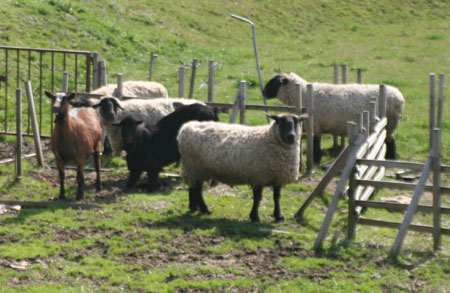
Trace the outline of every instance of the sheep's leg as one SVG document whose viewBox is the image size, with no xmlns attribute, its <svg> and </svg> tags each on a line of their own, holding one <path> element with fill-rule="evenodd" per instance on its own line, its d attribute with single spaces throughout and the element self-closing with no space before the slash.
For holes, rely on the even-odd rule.
<svg viewBox="0 0 450 293">
<path fill-rule="evenodd" d="M 395 160 L 396 158 L 396 148 L 395 139 L 393 139 L 387 140 L 387 138 L 385 142 L 386 144 L 386 152 L 385 159 Z"/>
<path fill-rule="evenodd" d="M 262 197 L 262 193 L 263 187 L 254 187 L 253 190 L 253 206 L 250 214 L 250 218 L 252 222 L 260 222 L 258 211 L 260 202 Z"/>
<path fill-rule="evenodd" d="M 322 155 L 321 146 L 321 136 L 314 136 L 313 139 L 313 160 L 316 165 L 320 164 L 321 159 Z"/>
<path fill-rule="evenodd" d="M 197 182 L 196 186 L 194 186 L 193 191 L 194 201 L 201 213 L 211 214 L 211 212 L 205 202 L 202 194 L 202 190 L 203 182 Z"/>
<path fill-rule="evenodd" d="M 161 185 L 158 181 L 158 177 L 159 173 L 160 172 L 148 170 L 150 171 L 147 171 L 148 179 L 148 186 L 147 190 L 148 192 L 152 192 L 158 189 Z"/>
<path fill-rule="evenodd" d="M 65 188 L 64 184 L 65 180 L 65 173 L 64 164 L 57 164 L 59 176 L 60 182 L 60 191 L 59 198 L 60 200 L 65 199 Z"/>
<path fill-rule="evenodd" d="M 130 171 L 128 181 L 126 187 L 127 188 L 132 188 L 136 183 L 140 177 L 142 171 Z"/>
<path fill-rule="evenodd" d="M 77 178 L 78 188 L 77 193 L 76 200 L 80 200 L 83 199 L 84 195 L 84 164 L 81 164 L 81 165 L 77 167 Z"/>
<path fill-rule="evenodd" d="M 198 210 L 199 208 L 198 204 L 197 203 L 195 192 L 195 188 L 193 187 L 189 187 L 189 192 L 188 190 L 189 196 L 189 208 L 191 212 L 194 212 Z"/>
<path fill-rule="evenodd" d="M 274 186 L 273 188 L 274 210 L 274 217 L 276 222 L 279 222 L 284 221 L 284 217 L 281 215 L 280 204 L 281 190 L 281 186 Z"/>
<path fill-rule="evenodd" d="M 99 149 L 99 145 L 97 145 L 93 154 L 95 167 L 96 173 L 96 191 L 101 191 L 102 186 L 101 186 L 100 167 L 100 158 Z"/>
</svg>

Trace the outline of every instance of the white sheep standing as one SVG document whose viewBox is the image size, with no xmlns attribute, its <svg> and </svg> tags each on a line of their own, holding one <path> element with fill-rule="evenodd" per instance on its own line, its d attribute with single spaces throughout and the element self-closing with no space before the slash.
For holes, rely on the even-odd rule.
<svg viewBox="0 0 450 293">
<path fill-rule="evenodd" d="M 123 84 L 123 96 L 127 97 L 144 98 L 168 98 L 168 93 L 166 88 L 162 84 L 152 81 L 124 81 Z M 118 96 L 117 84 L 109 84 L 92 91 L 91 94 L 96 94 L 104 96 Z"/>
<path fill-rule="evenodd" d="M 183 125 L 177 137 L 181 156 L 181 176 L 189 188 L 189 207 L 191 211 L 199 210 L 203 213 L 210 213 L 202 195 L 202 181 L 215 180 L 231 185 L 249 184 L 253 190 L 253 205 L 250 215 L 251 220 L 255 222 L 259 221 L 258 208 L 262 195 L 263 186 L 272 186 L 274 191 L 273 195 L 275 204 L 274 215 L 276 222 L 284 219 L 281 214 L 279 201 L 281 186 L 296 180 L 299 173 L 299 148 L 301 133 L 301 121 L 308 117 L 305 113 L 299 116 L 291 114 L 284 115 L 267 115 L 276 122 L 270 125 L 260 126 L 247 126 L 214 122 L 189 122 Z"/>
<path fill-rule="evenodd" d="M 357 115 L 365 111 L 369 110 L 372 99 L 379 96 L 379 85 L 361 84 L 345 84 L 313 83 L 314 93 L 313 97 L 314 137 L 314 162 L 318 164 L 321 159 L 321 153 L 320 142 L 322 133 L 328 133 L 343 136 L 347 136 L 347 121 L 356 121 Z M 290 105 L 295 105 L 295 84 L 300 82 L 302 90 L 302 97 L 306 97 L 307 80 L 306 81 L 294 73 L 287 74 L 281 73 L 272 78 L 266 85 L 263 91 L 264 96 L 268 99 L 276 97 L 285 104 Z M 385 142 L 387 147 L 386 159 L 396 159 L 396 151 L 394 135 L 394 131 L 398 125 L 401 116 L 405 101 L 401 93 L 397 88 L 390 86 L 386 86 L 387 106 L 386 104 L 387 128 L 387 134 Z"/>
<path fill-rule="evenodd" d="M 148 124 L 155 124 L 163 117 L 171 113 L 175 110 L 173 103 L 180 103 L 186 105 L 196 103 L 205 103 L 192 99 L 174 98 L 168 99 L 164 98 L 146 99 L 133 99 L 121 101 L 117 98 L 111 96 L 101 97 L 100 101 L 93 105 L 99 114 L 101 123 L 104 128 L 105 134 L 109 139 L 113 151 L 113 155 L 119 156 L 123 148 L 123 144 L 121 132 L 121 128 L 111 124 L 114 122 L 119 121 L 128 114 Z"/>
</svg>

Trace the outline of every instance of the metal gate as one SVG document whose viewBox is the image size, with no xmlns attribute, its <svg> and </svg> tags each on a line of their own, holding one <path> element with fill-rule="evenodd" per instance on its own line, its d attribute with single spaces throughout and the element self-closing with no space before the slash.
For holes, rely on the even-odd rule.
<svg viewBox="0 0 450 293">
<path fill-rule="evenodd" d="M 24 89 L 24 82 L 30 79 L 32 86 L 40 133 L 42 137 L 49 137 L 53 126 L 53 116 L 50 110 L 50 101 L 43 94 L 45 89 L 53 92 L 61 90 L 63 72 L 68 72 L 69 76 L 69 91 L 78 91 L 79 87 L 90 93 L 92 65 L 91 53 L 87 51 L 61 50 L 0 46 L 0 134 L 8 134 L 12 135 L 16 134 L 15 125 L 16 114 L 15 109 L 15 89 L 20 88 Z M 31 136 L 30 116 L 28 112 L 28 105 L 24 102 L 22 122 L 23 121 L 24 135 Z"/>
</svg>

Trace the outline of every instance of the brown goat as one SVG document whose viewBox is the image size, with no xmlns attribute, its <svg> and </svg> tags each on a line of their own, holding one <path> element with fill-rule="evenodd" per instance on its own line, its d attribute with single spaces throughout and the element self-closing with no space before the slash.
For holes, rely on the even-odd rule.
<svg viewBox="0 0 450 293">
<path fill-rule="evenodd" d="M 69 110 L 69 102 L 74 98 L 75 94 L 56 93 L 55 95 L 45 90 L 45 94 L 52 99 L 52 111 L 55 115 L 55 126 L 52 132 L 50 143 L 55 157 L 60 179 L 60 192 L 59 199 L 65 199 L 65 193 L 64 185 L 65 177 L 65 163 L 74 162 L 77 167 L 77 177 L 78 187 L 76 199 L 79 200 L 84 198 L 84 167 L 85 161 L 89 154 L 93 154 L 97 176 L 96 181 L 96 190 L 101 191 L 100 168 L 100 153 L 102 130 L 97 112 L 92 108 L 76 108 Z"/>
</svg>

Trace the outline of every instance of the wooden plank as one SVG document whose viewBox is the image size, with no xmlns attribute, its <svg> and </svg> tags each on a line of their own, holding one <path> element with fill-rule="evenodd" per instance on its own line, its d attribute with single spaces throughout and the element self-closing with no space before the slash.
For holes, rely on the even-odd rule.
<svg viewBox="0 0 450 293">
<path fill-rule="evenodd" d="M 0 200 L 0 204 L 2 204 L 11 206 L 18 205 L 25 209 L 28 208 L 38 208 L 61 207 L 68 207 L 76 209 L 100 209 L 101 207 L 97 205 L 89 204 L 77 203 L 73 203 L 65 201 L 51 201 L 43 202 L 23 201 Z"/>
<path fill-rule="evenodd" d="M 393 246 L 390 253 L 390 258 L 396 258 L 399 253 L 405 237 L 408 229 L 410 226 L 413 217 L 416 211 L 418 204 L 423 193 L 425 189 L 425 185 L 431 171 L 431 166 L 432 160 L 430 156 L 427 161 L 424 167 L 422 174 L 419 179 L 419 181 L 414 191 L 414 193 L 410 203 L 407 209 L 404 219 L 399 228 L 399 230 Z"/>
<path fill-rule="evenodd" d="M 31 82 L 26 80 L 25 84 L 28 101 L 29 112 L 31 115 L 31 121 L 34 139 L 35 145 L 35 149 L 37 156 L 38 162 L 38 166 L 43 167 L 44 163 L 44 159 L 42 149 L 40 138 L 40 135 L 38 125 L 38 121 L 37 121 L 35 108 L 34 99 L 31 86 Z"/>
<path fill-rule="evenodd" d="M 396 228 L 400 227 L 401 223 L 387 221 L 381 220 L 370 219 L 362 217 L 360 217 L 358 223 L 358 224 L 365 225 L 381 227 L 386 228 Z M 433 228 L 432 226 L 415 224 L 411 224 L 409 227 L 410 230 L 419 232 L 432 233 Z M 443 236 L 444 235 L 450 236 L 450 229 L 445 228 L 441 228 L 441 232 Z"/>
<path fill-rule="evenodd" d="M 361 179 L 380 180 L 384 177 L 385 170 L 385 167 L 370 166 L 363 174 Z M 365 191 L 363 186 L 358 186 L 355 191 L 355 198 L 357 199 L 361 199 L 361 197 L 367 199 L 371 194 L 374 190 L 374 188 L 369 186 L 365 188 Z M 375 159 L 379 160 L 385 157 L 386 150 L 386 146 L 384 143 L 382 146 L 381 153 L 380 151 Z M 359 213 L 360 211 L 361 210 L 356 211 Z M 375 172 L 377 174 L 374 176 Z M 363 171 L 362 169 L 361 167 L 361 171 Z"/>
<path fill-rule="evenodd" d="M 306 200 L 298 211 L 295 215 L 296 218 L 302 218 L 305 211 L 315 197 L 320 196 L 333 178 L 337 176 L 340 171 L 345 164 L 349 151 L 348 144 L 341 152 L 331 166 L 327 171 L 323 177 L 311 194 Z"/>
<path fill-rule="evenodd" d="M 385 188 L 403 190 L 413 190 L 415 189 L 417 184 L 415 183 L 398 182 L 390 181 L 380 181 L 372 180 L 358 179 L 357 182 L 358 185 L 368 186 L 372 186 L 378 189 Z M 450 187 L 442 186 L 441 187 L 441 193 L 444 194 L 450 194 Z M 430 192 L 434 191 L 433 190 L 433 186 L 431 185 L 426 185 L 425 187 L 425 191 Z"/>
<path fill-rule="evenodd" d="M 408 162 L 401 161 L 387 160 L 374 160 L 363 158 L 362 159 L 358 159 L 356 163 L 359 164 L 364 165 L 383 166 L 387 168 L 398 168 L 411 170 L 418 171 L 422 170 L 424 166 L 424 163 Z"/>
<path fill-rule="evenodd" d="M 433 160 L 432 164 L 433 174 L 433 229 L 433 246 L 435 251 L 440 249 L 441 243 L 441 236 L 440 232 L 441 228 L 441 175 L 440 169 L 441 161 L 441 129 L 433 129 L 433 143 L 432 156 Z"/>
<path fill-rule="evenodd" d="M 390 209 L 388 210 L 399 211 L 404 211 L 408 208 L 408 204 L 397 203 L 393 202 L 382 202 L 370 200 L 356 200 L 355 205 L 367 208 Z M 431 213 L 433 213 L 433 206 L 423 205 L 418 205 L 417 210 L 416 212 Z M 442 214 L 450 214 L 450 208 L 445 207 L 441 207 L 440 210 Z"/>
<path fill-rule="evenodd" d="M 15 158 L 11 158 L 7 159 L 4 159 L 0 161 L 0 164 L 3 164 L 13 162 L 17 159 Z M 31 153 L 33 154 L 26 154 L 22 156 L 22 159 L 24 159 L 36 156 L 36 153 Z"/>
<path fill-rule="evenodd" d="M 321 249 L 322 244 L 330 225 L 335 212 L 336 212 L 339 200 L 341 195 L 345 188 L 351 172 L 353 169 L 357 158 L 356 156 L 360 146 L 364 139 L 364 135 L 358 135 L 350 151 L 345 165 L 342 171 L 337 188 L 336 189 L 324 220 L 314 244 L 314 249 Z"/>
<path fill-rule="evenodd" d="M 307 130 L 307 172 L 311 174 L 314 163 L 313 160 L 313 152 L 314 148 L 313 143 L 313 131 L 314 119 L 313 115 L 314 111 L 314 99 L 313 101 L 314 89 L 313 84 L 307 84 L 306 98 L 307 102 L 307 108 L 308 118 L 306 122 Z"/>
</svg>

